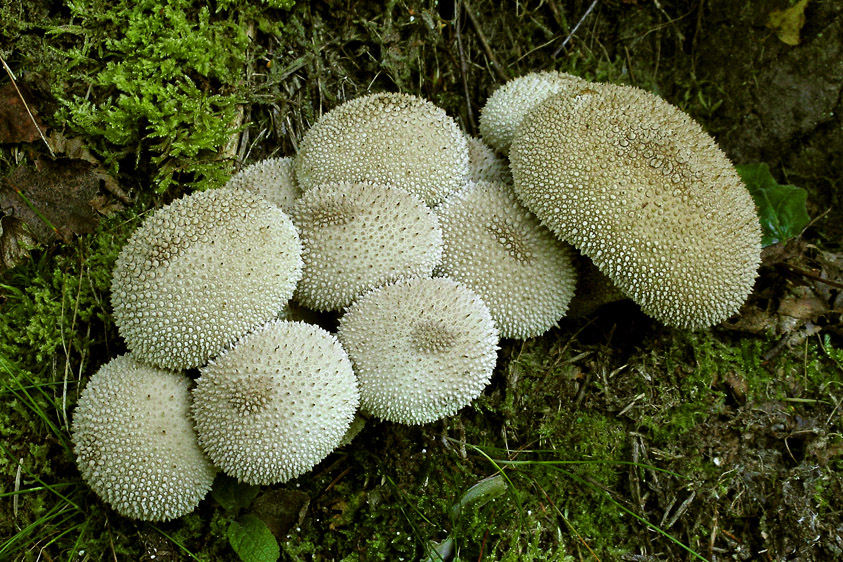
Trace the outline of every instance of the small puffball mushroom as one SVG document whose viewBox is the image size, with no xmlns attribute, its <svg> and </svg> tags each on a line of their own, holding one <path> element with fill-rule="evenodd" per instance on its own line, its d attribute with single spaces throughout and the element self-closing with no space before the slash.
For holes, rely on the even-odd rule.
<svg viewBox="0 0 843 562">
<path fill-rule="evenodd" d="M 484 181 L 495 182 L 500 182 L 508 185 L 512 185 L 512 178 L 507 161 L 499 156 L 479 138 L 468 136 L 467 138 L 469 149 L 469 181 L 476 182 Z"/>
<path fill-rule="evenodd" d="M 198 367 L 249 331 L 275 317 L 292 295 L 301 274 L 301 245 L 293 223 L 278 207 L 261 197 L 243 190 L 221 188 L 188 195 L 151 214 L 134 233 L 118 257 L 112 277 L 112 301 L 116 324 L 127 345 L 138 359 L 160 367 L 178 369 Z"/>
<path fill-rule="evenodd" d="M 490 146 L 504 155 L 508 155 L 513 138 L 520 123 L 529 112 L 548 97 L 589 84 L 584 80 L 572 75 L 554 71 L 532 73 L 510 80 L 494 92 L 487 100 L 480 113 L 479 130 L 482 138 Z"/>
<path fill-rule="evenodd" d="M 753 201 L 730 162 L 714 142 L 688 115 L 654 95 L 634 87 L 590 84 L 578 92 L 552 96 L 530 113 L 521 126 L 509 151 L 517 195 L 556 235 L 574 245 L 649 315 L 666 324 L 685 329 L 696 329 L 714 325 L 735 313 L 751 291 L 760 259 L 761 231 Z"/>
<path fill-rule="evenodd" d="M 293 165 L 294 159 L 290 157 L 264 159 L 245 167 L 227 182 L 226 187 L 250 191 L 264 197 L 288 214 L 301 192 L 293 173 Z"/>
<path fill-rule="evenodd" d="M 436 273 L 458 281 L 475 291 L 488 306 L 501 337 L 523 339 L 541 335 L 563 317 L 574 293 L 576 273 L 572 263 L 573 249 L 541 225 L 535 216 L 521 206 L 510 187 L 500 183 L 479 182 L 471 184 L 439 205 L 436 210 L 443 231 L 444 243 L 443 259 Z"/>
<path fill-rule="evenodd" d="M 190 381 L 185 375 L 146 365 L 129 355 L 123 355 L 112 360 L 97 371 L 90 379 L 81 394 L 74 412 L 71 432 L 79 470 L 91 489 L 123 516 L 152 521 L 166 521 L 192 512 L 212 486 L 216 471 L 199 446 L 190 418 Z"/>
<path fill-rule="evenodd" d="M 359 396 L 351 362 L 335 337 L 319 327 L 304 323 L 277 320 L 246 336 L 230 349 L 204 367 L 193 391 L 193 414 L 200 443 L 216 466 L 229 475 L 250 484 L 261 485 L 285 482 L 311 469 L 337 447 L 348 429 L 357 409 Z"/>
<path fill-rule="evenodd" d="M 318 186 L 304 193 L 294 208 L 292 216 L 302 240 L 303 274 L 295 295 L 296 301 L 309 308 L 321 311 L 342 309 L 364 292 L 404 277 L 430 277 L 442 254 L 442 233 L 435 215 L 420 198 L 395 187 L 365 183 L 338 183 Z"/>
<path fill-rule="evenodd" d="M 432 103 L 412 95 L 397 93 L 381 93 L 364 96 L 345 102 L 324 115 L 303 137 L 295 164 L 296 178 L 304 192 L 320 184 L 343 182 L 370 182 L 396 186 L 420 197 L 429 205 L 433 206 L 463 185 L 468 175 L 468 149 L 465 137 L 453 119 Z"/>
<path fill-rule="evenodd" d="M 418 279 L 403 280 L 374 290 L 360 297 L 340 319 L 338 337 L 351 358 L 360 386 L 362 409 L 382 419 L 407 424 L 423 424 L 453 414 L 479 395 L 488 384 L 496 361 L 498 335 L 487 306 L 473 291 L 451 279 L 444 278 Z"/>
</svg>

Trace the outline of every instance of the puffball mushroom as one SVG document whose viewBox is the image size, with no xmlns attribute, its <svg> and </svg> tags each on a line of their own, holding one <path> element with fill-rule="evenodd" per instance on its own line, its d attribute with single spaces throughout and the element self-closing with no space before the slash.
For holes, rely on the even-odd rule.
<svg viewBox="0 0 843 562">
<path fill-rule="evenodd" d="M 138 359 L 160 367 L 178 369 L 197 367 L 248 332 L 275 317 L 292 295 L 301 274 L 301 245 L 293 223 L 280 209 L 262 197 L 239 189 L 221 188 L 188 195 L 152 213 L 134 233 L 119 255 L 113 272 L 112 299 L 115 321 L 127 345 Z"/>
<path fill-rule="evenodd" d="M 500 182 L 508 185 L 512 185 L 512 178 L 507 161 L 501 158 L 487 145 L 481 139 L 467 135 L 467 140 L 469 148 L 469 181 L 476 182 L 484 181 L 495 182 Z"/>
<path fill-rule="evenodd" d="M 193 511 L 211 488 L 216 471 L 200 448 L 190 418 L 189 393 L 190 381 L 185 375 L 146 365 L 130 355 L 123 355 L 112 360 L 99 369 L 90 379 L 80 395 L 73 417 L 71 432 L 79 470 L 91 489 L 123 516 L 152 521 L 164 521 L 179 517 Z"/>
<path fill-rule="evenodd" d="M 343 182 L 369 182 L 399 187 L 422 198 L 426 204 L 433 206 L 463 185 L 468 175 L 468 149 L 465 137 L 455 122 L 445 111 L 426 100 L 412 95 L 399 93 L 380 93 L 360 97 L 343 103 L 321 117 L 305 135 L 300 145 L 295 164 L 296 177 L 304 192 L 320 184 Z"/>
<path fill-rule="evenodd" d="M 475 291 L 488 306 L 501 337 L 523 339 L 541 335 L 563 317 L 574 293 L 576 273 L 572 264 L 573 249 L 540 224 L 537 218 L 521 205 L 509 187 L 501 183 L 480 182 L 471 184 L 435 208 L 443 230 L 444 248 L 442 263 L 437 269 L 437 273 L 458 281 Z"/>
<path fill-rule="evenodd" d="M 302 239 L 304 269 L 295 297 L 299 303 L 314 310 L 338 310 L 348 305 L 360 294 L 403 277 L 430 277 L 442 256 L 442 233 L 435 215 L 420 198 L 396 187 L 366 183 L 335 183 L 315 187 L 304 193 L 292 211 L 292 217 Z"/>
<path fill-rule="evenodd" d="M 665 324 L 694 330 L 721 322 L 736 312 L 751 291 L 760 259 L 761 232 L 753 201 L 730 162 L 713 141 L 689 116 L 656 96 L 634 87 L 591 84 L 577 91 L 553 96 L 534 109 L 521 125 L 509 152 L 517 196 L 556 234 L 582 251 L 619 289 L 640 305 L 643 311 Z"/>
<path fill-rule="evenodd" d="M 374 290 L 362 296 L 350 306 L 340 320 L 338 337 L 352 361 L 359 383 L 361 395 L 361 409 L 382 419 L 407 424 L 423 424 L 453 414 L 479 396 L 490 380 L 496 361 L 498 334 L 488 308 L 478 295 L 462 284 L 448 278 L 416 279 L 403 280 Z"/>
<path fill-rule="evenodd" d="M 319 327 L 304 323 L 278 320 L 270 323 L 243 338 L 233 347 L 201 369 L 201 375 L 193 392 L 193 415 L 200 443 L 216 466 L 228 474 L 249 484 L 260 485 L 284 482 L 309 470 L 336 448 L 346 433 L 357 409 L 359 398 L 357 385 L 349 358 L 334 336 Z"/>
<path fill-rule="evenodd" d="M 293 174 L 293 158 L 289 157 L 281 158 L 270 158 L 259 161 L 244 168 L 236 174 L 226 183 L 226 187 L 247 190 L 264 197 L 288 214 L 301 192 Z"/>
<path fill-rule="evenodd" d="M 550 96 L 586 86 L 588 82 L 575 76 L 555 71 L 531 73 L 508 81 L 489 97 L 481 111 L 479 123 L 479 129 L 482 139 L 493 148 L 504 155 L 508 155 L 512 141 L 521 122 L 530 111 Z"/>
</svg>

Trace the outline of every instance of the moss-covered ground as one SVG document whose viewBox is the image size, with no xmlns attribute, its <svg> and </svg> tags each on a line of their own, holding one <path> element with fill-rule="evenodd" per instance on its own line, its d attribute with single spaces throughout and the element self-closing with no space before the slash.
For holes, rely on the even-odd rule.
<svg viewBox="0 0 843 562">
<path fill-rule="evenodd" d="M 789 2 L 764 1 L 742 11 L 718 2 L 606 0 L 597 4 L 567 45 L 562 43 L 592 3 L 579 0 L 517 3 L 392 0 L 383 3 L 263 1 L 169 2 L 6 0 L 0 4 L 0 54 L 27 88 L 45 126 L 82 140 L 133 199 L 128 208 L 100 219 L 93 233 L 33 247 L 20 265 L 0 273 L 0 560 L 236 560 L 227 535 L 233 522 L 258 516 L 277 537 L 282 561 L 441 560 L 830 560 L 843 558 L 843 345 L 839 310 L 826 309 L 795 323 L 781 308 L 803 289 L 824 295 L 810 279 L 773 265 L 763 267 L 756 291 L 738 318 L 716 328 L 689 333 L 660 326 L 624 302 L 584 319 L 566 319 L 546 335 L 526 342 L 503 341 L 492 384 L 475 403 L 450 419 L 417 428 L 370 420 L 357 439 L 293 482 L 254 490 L 222 480 L 194 513 L 172 522 L 153 524 L 122 519 L 85 487 L 75 467 L 68 426 L 80 389 L 101 364 L 126 350 L 110 317 L 110 272 L 119 250 L 145 212 L 189 191 L 219 186 L 242 164 L 272 155 L 292 155 L 307 126 L 342 101 L 369 91 L 403 91 L 426 97 L 446 109 L 469 132 L 476 135 L 479 110 L 489 93 L 506 79 L 533 70 L 558 69 L 596 80 L 633 84 L 658 93 L 690 113 L 722 141 L 730 154 L 763 154 L 777 176 L 808 188 L 816 217 L 839 199 L 838 146 L 828 130 L 843 111 L 812 129 L 774 135 L 747 153 L 733 116 L 743 111 L 766 118 L 771 108 L 753 108 L 745 90 L 760 76 L 722 76 L 724 56 L 736 59 L 735 68 L 751 68 L 742 57 L 792 56 L 764 23 L 770 10 L 789 8 Z M 803 265 L 822 253 L 840 252 L 835 210 L 811 227 L 789 256 Z M 810 46 L 840 35 L 841 12 L 832 3 L 811 3 L 802 38 Z M 42 143 L 0 145 L 0 176 L 47 154 Z M 757 45 L 745 52 L 710 45 L 743 29 Z"/>
</svg>

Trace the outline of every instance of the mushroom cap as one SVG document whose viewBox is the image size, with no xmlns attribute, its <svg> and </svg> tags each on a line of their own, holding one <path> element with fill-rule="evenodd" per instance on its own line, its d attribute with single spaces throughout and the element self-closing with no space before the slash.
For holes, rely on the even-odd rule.
<svg viewBox="0 0 843 562">
<path fill-rule="evenodd" d="M 227 182 L 226 187 L 246 190 L 264 197 L 287 213 L 289 213 L 296 200 L 300 196 L 301 191 L 294 177 L 293 168 L 294 159 L 290 157 L 269 158 L 254 163 L 244 168 L 236 174 Z"/>
<path fill-rule="evenodd" d="M 526 115 L 539 104 L 550 96 L 571 90 L 589 84 L 584 80 L 572 75 L 555 71 L 531 73 L 508 81 L 489 97 L 481 111 L 479 123 L 479 129 L 481 136 L 485 142 L 503 155 L 507 155 L 518 127 Z"/>
<path fill-rule="evenodd" d="M 298 303 L 315 310 L 339 310 L 348 305 L 360 294 L 403 277 L 430 277 L 442 256 L 442 233 L 435 215 L 420 198 L 396 187 L 365 183 L 338 183 L 318 186 L 304 193 L 291 214 L 300 234 L 302 244 L 303 274 L 295 295 Z"/>
<path fill-rule="evenodd" d="M 526 206 L 560 237 L 581 250 L 623 292 L 639 304 L 644 312 L 670 326 L 693 329 L 714 325 L 736 312 L 752 289 L 760 258 L 761 232 L 753 201 L 730 162 L 711 138 L 689 116 L 658 97 L 635 87 L 590 85 L 579 92 L 553 96 L 530 113 L 521 126 L 509 153 L 517 193 Z"/>
<path fill-rule="evenodd" d="M 233 347 L 201 369 L 201 375 L 193 392 L 193 415 L 200 444 L 217 467 L 239 480 L 255 485 L 285 482 L 311 469 L 336 448 L 347 431 L 357 409 L 359 397 L 351 362 L 334 335 L 320 328 L 306 323 L 277 320 L 244 337 Z"/>
<path fill-rule="evenodd" d="M 471 184 L 439 205 L 436 210 L 443 231 L 444 243 L 443 259 L 436 273 L 458 281 L 475 291 L 488 306 L 501 337 L 523 339 L 541 335 L 564 316 L 576 286 L 576 273 L 572 263 L 573 249 L 540 224 L 539 220 L 520 204 L 509 186 L 499 183 L 479 182 Z"/>
<path fill-rule="evenodd" d="M 199 446 L 190 418 L 189 389 L 191 382 L 185 375 L 146 365 L 127 354 L 113 359 L 98 370 L 90 379 L 81 394 L 74 412 L 71 432 L 79 470 L 91 489 L 123 516 L 152 521 L 164 521 L 179 517 L 193 511 L 212 486 L 216 471 Z"/>
<path fill-rule="evenodd" d="M 512 185 L 512 177 L 509 168 L 508 161 L 500 157 L 487 145 L 481 139 L 467 135 L 467 140 L 469 148 L 469 181 L 476 182 L 484 181 L 495 182 L 500 182 L 508 185 Z"/>
<path fill-rule="evenodd" d="M 338 337 L 351 358 L 360 386 L 362 409 L 382 419 L 407 424 L 424 424 L 452 414 L 480 395 L 489 382 L 496 360 L 498 335 L 487 306 L 473 291 L 451 279 L 444 278 L 416 279 L 403 280 L 374 290 L 360 297 L 340 319 Z"/>
<path fill-rule="evenodd" d="M 248 332 L 275 317 L 292 295 L 301 273 L 301 245 L 293 223 L 279 208 L 263 198 L 243 190 L 221 188 L 188 195 L 153 213 L 136 230 L 118 257 L 112 277 L 112 301 L 116 323 L 129 348 L 138 359 L 160 367 L 176 369 L 197 367 Z"/>
<path fill-rule="evenodd" d="M 320 184 L 340 182 L 370 182 L 396 186 L 416 195 L 432 206 L 463 185 L 468 175 L 468 149 L 465 137 L 454 120 L 441 109 L 430 102 L 412 95 L 397 93 L 381 93 L 364 96 L 345 102 L 324 115 L 303 137 L 295 164 L 296 177 L 304 192 Z"/>
</svg>

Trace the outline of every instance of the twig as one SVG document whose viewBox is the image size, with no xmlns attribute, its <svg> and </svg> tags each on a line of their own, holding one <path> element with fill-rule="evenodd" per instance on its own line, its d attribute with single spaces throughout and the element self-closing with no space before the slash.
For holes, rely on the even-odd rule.
<svg viewBox="0 0 843 562">
<path fill-rule="evenodd" d="M 466 104 L 467 114 L 470 126 L 472 131 L 476 131 L 477 127 L 474 117 L 467 78 L 467 66 L 460 28 L 462 24 L 460 14 L 460 10 L 456 10 L 456 13 L 454 25 L 459 56 L 461 80 L 462 80 Z"/>
<path fill-rule="evenodd" d="M 0 61 L 10 78 L 12 83 L 28 114 L 40 136 L 47 147 L 50 154 L 55 159 L 55 155 L 43 132 L 34 117 L 16 82 L 16 78 L 10 68 L 2 57 L 0 55 Z"/>
<path fill-rule="evenodd" d="M 555 58 L 567 45 L 573 36 L 581 25 L 590 14 L 598 2 L 598 0 L 594 0 L 589 7 L 562 43 L 550 57 Z"/>
<path fill-rule="evenodd" d="M 789 270 L 802 276 L 818 282 L 826 284 L 839 289 L 843 289 L 843 283 L 824 278 L 812 272 L 787 263 L 782 263 L 781 265 Z"/>
<path fill-rule="evenodd" d="M 479 22 L 470 7 L 469 3 L 465 0 L 463 0 L 462 4 L 465 12 L 469 19 L 478 37 L 478 39 L 493 69 L 497 75 L 498 79 L 504 82 L 508 81 L 510 78 L 498 61 L 483 33 Z"/>
</svg>

